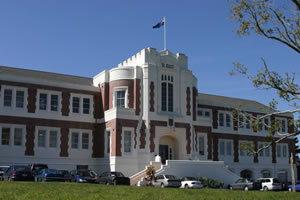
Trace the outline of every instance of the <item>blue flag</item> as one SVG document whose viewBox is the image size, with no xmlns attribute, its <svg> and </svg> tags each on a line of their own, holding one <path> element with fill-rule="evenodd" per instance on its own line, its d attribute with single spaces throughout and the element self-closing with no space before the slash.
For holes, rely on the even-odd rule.
<svg viewBox="0 0 300 200">
<path fill-rule="evenodd" d="M 153 25 L 153 29 L 158 28 L 159 28 L 165 24 L 165 19 L 164 17 L 161 21 L 154 26 Z"/>
</svg>

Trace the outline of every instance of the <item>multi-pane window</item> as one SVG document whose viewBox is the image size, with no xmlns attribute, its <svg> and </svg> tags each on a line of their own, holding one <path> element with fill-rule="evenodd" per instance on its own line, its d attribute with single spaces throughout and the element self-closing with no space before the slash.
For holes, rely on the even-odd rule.
<svg viewBox="0 0 300 200">
<path fill-rule="evenodd" d="M 46 130 L 39 130 L 38 133 L 38 147 L 46 147 Z"/>
<path fill-rule="evenodd" d="M 281 143 L 283 144 L 278 144 L 276 145 L 277 147 L 276 151 L 277 155 L 277 157 L 281 157 L 285 158 L 288 157 L 288 151 L 287 144 L 285 144 Z"/>
<path fill-rule="evenodd" d="M 240 145 L 240 156 L 251 156 L 253 155 L 251 151 L 252 145 L 250 142 L 242 142 Z"/>
<path fill-rule="evenodd" d="M 20 146 L 22 145 L 23 137 L 23 129 L 21 128 L 15 128 L 14 131 L 14 145 L 16 146 Z"/>
<path fill-rule="evenodd" d="M 58 95 L 56 95 L 52 94 L 51 97 L 51 107 L 50 105 L 51 109 L 50 107 L 51 111 L 58 111 Z"/>
<path fill-rule="evenodd" d="M 89 147 L 89 133 L 82 133 L 82 149 L 88 149 Z"/>
<path fill-rule="evenodd" d="M 23 108 L 24 106 L 24 91 L 16 91 L 16 107 L 19 108 Z"/>
<path fill-rule="evenodd" d="M 251 123 L 250 119 L 251 120 L 250 116 L 246 116 L 246 128 L 249 129 L 250 129 L 250 121 Z"/>
<path fill-rule="evenodd" d="M 198 142 L 199 140 L 199 146 L 198 144 L 199 148 L 199 154 L 201 155 L 205 155 L 205 150 L 204 152 L 205 149 L 204 136 L 199 136 Z"/>
<path fill-rule="evenodd" d="M 131 152 L 131 131 L 124 131 L 124 152 Z"/>
<path fill-rule="evenodd" d="M 125 108 L 125 98 L 126 90 L 118 90 L 120 91 L 116 91 L 116 107 L 121 108 Z"/>
<path fill-rule="evenodd" d="M 2 132 L 1 143 L 3 145 L 10 145 L 10 128 L 2 128 Z"/>
<path fill-rule="evenodd" d="M 220 155 L 224 156 L 225 154 L 225 142 L 224 141 L 220 141 L 219 145 L 220 151 Z"/>
<path fill-rule="evenodd" d="M 173 77 L 169 75 L 162 75 L 161 92 L 161 109 L 162 111 L 173 112 L 174 108 L 173 90 Z"/>
<path fill-rule="evenodd" d="M 223 127 L 224 125 L 224 113 L 219 113 L 219 126 Z"/>
<path fill-rule="evenodd" d="M 230 114 L 226 114 L 226 127 L 231 127 L 231 118 Z"/>
<path fill-rule="evenodd" d="M 85 114 L 89 114 L 90 112 L 90 99 L 88 98 L 83 98 L 83 113 Z"/>
<path fill-rule="evenodd" d="M 232 155 L 232 141 L 227 141 L 226 144 L 227 155 Z"/>
<path fill-rule="evenodd" d="M 264 120 L 264 130 L 267 131 L 268 131 L 269 127 L 269 120 L 270 119 L 266 118 Z"/>
<path fill-rule="evenodd" d="M 243 115 L 239 115 L 239 128 L 244 128 L 244 116 Z"/>
<path fill-rule="evenodd" d="M 57 143 L 58 135 L 57 131 L 51 130 L 49 133 L 49 147 L 52 148 L 57 148 Z"/>
<path fill-rule="evenodd" d="M 232 141 L 220 140 L 219 145 L 219 151 L 221 156 L 231 156 L 232 154 Z"/>
<path fill-rule="evenodd" d="M 210 117 L 210 111 L 202 110 L 203 109 L 198 109 L 197 112 L 197 116 L 202 117 L 208 117 L 206 118 Z"/>
<path fill-rule="evenodd" d="M 259 156 L 262 157 L 270 157 L 270 147 L 263 149 L 259 152 Z M 258 147 L 260 149 L 264 147 L 264 144 L 259 144 Z"/>
<path fill-rule="evenodd" d="M 72 112 L 75 113 L 79 113 L 80 109 L 80 98 L 78 97 L 73 97 L 72 100 Z"/>
<path fill-rule="evenodd" d="M 285 133 L 286 131 L 286 121 L 285 120 L 281 120 L 281 129 L 282 133 Z"/>
<path fill-rule="evenodd" d="M 71 148 L 74 149 L 78 149 L 79 147 L 79 133 L 77 132 L 72 132 L 71 139 Z"/>
<path fill-rule="evenodd" d="M 4 106 L 7 107 L 11 107 L 12 105 L 12 90 L 10 89 L 4 89 Z"/>
<path fill-rule="evenodd" d="M 277 152 L 276 150 L 277 154 L 277 157 L 281 157 L 282 153 L 281 146 L 281 144 L 278 144 L 277 147 Z"/>
<path fill-rule="evenodd" d="M 47 110 L 47 94 L 45 93 L 40 93 L 39 100 L 39 109 L 42 110 Z"/>
</svg>

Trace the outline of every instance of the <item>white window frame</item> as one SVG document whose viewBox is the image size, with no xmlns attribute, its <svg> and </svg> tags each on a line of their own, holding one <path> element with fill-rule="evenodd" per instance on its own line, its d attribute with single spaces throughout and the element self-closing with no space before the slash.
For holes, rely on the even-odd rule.
<svg viewBox="0 0 300 200">
<path fill-rule="evenodd" d="M 276 117 L 275 119 L 275 123 L 278 119 L 280 122 L 280 128 L 279 132 L 282 133 L 287 133 L 288 131 L 288 120 L 285 118 L 280 117 Z M 283 131 L 282 125 L 282 121 L 284 121 L 285 125 L 285 131 Z"/>
<path fill-rule="evenodd" d="M 204 157 L 207 156 L 207 134 L 205 133 L 198 132 L 196 133 L 197 137 L 196 136 L 197 140 L 197 145 L 196 147 L 197 153 L 200 157 Z M 204 155 L 201 155 L 199 151 L 200 150 L 199 146 L 200 148 L 199 144 L 200 146 L 199 141 L 199 137 L 203 137 L 204 138 L 204 142 L 203 146 L 204 150 Z"/>
<path fill-rule="evenodd" d="M 59 150 L 60 148 L 60 139 L 61 135 L 60 128 L 54 127 L 40 126 L 36 126 L 35 131 L 35 148 L 42 149 L 46 149 Z M 45 147 L 39 147 L 38 144 L 38 136 L 39 130 L 45 130 L 46 135 L 45 136 Z M 57 138 L 56 147 L 50 147 L 50 131 L 56 131 L 57 133 Z"/>
<path fill-rule="evenodd" d="M 23 148 L 25 147 L 26 133 L 26 126 L 22 125 L 12 124 L 0 124 L 0 147 L 8 147 L 19 148 Z M 18 128 L 22 129 L 22 140 L 21 145 L 14 145 L 14 132 L 16 128 Z M 7 145 L 2 145 L 2 128 L 8 128 L 10 129 L 9 144 Z"/>
<path fill-rule="evenodd" d="M 39 112 L 45 113 L 46 112 L 52 113 L 59 114 L 61 113 L 62 103 L 62 93 L 58 91 L 47 90 L 39 89 L 37 91 L 36 109 Z M 47 94 L 47 101 L 46 110 L 40 110 L 40 93 Z M 57 111 L 52 111 L 51 108 L 51 95 L 57 95 L 58 97 L 58 104 Z"/>
<path fill-rule="evenodd" d="M 234 147 L 233 149 L 233 140 L 227 139 L 219 139 L 218 146 L 219 144 L 219 156 L 222 157 L 229 156 L 233 156 L 234 152 L 233 154 Z M 221 155 L 221 145 L 222 141 L 224 144 L 224 155 Z M 230 152 L 232 154 L 229 154 L 228 149 L 228 143 L 232 144 L 231 145 Z"/>
<path fill-rule="evenodd" d="M 242 142 L 243 143 L 247 143 L 245 144 L 250 145 L 251 148 L 253 144 L 253 142 L 251 141 L 239 141 L 239 156 L 244 157 L 251 157 L 254 155 L 248 152 L 247 151 L 247 150 L 242 150 L 241 147 Z M 243 153 L 241 152 L 243 151 Z"/>
<path fill-rule="evenodd" d="M 264 149 L 260 152 L 258 154 L 259 157 L 270 158 L 271 158 L 271 152 L 272 154 L 271 149 L 273 147 L 269 146 L 268 148 Z M 266 144 L 262 142 L 258 142 L 257 146 L 258 144 L 258 149 L 265 145 L 266 145 Z M 268 156 L 267 157 L 266 152 L 268 152 Z"/>
<path fill-rule="evenodd" d="M 134 128 L 127 127 L 123 127 L 122 130 L 122 153 L 124 153 L 124 155 L 131 155 L 133 153 L 134 145 L 134 134 L 135 136 Z M 125 152 L 125 133 L 126 131 L 130 131 L 131 133 L 131 143 L 130 152 Z"/>
<path fill-rule="evenodd" d="M 86 129 L 70 129 L 69 132 L 69 142 L 68 140 L 69 147 L 69 151 L 90 151 L 92 148 L 92 130 Z M 74 132 L 78 133 L 78 148 L 72 148 L 72 133 Z M 89 134 L 88 135 L 88 149 L 83 149 L 82 146 L 82 135 L 85 133 Z"/>
<path fill-rule="evenodd" d="M 223 111 L 218 111 L 218 128 L 230 130 L 234 129 L 233 128 L 233 123 L 232 114 L 231 112 Z M 223 114 L 223 126 L 220 126 L 220 114 Z M 227 115 L 229 115 L 230 119 L 230 126 L 227 126 Z"/>
<path fill-rule="evenodd" d="M 128 88 L 127 86 L 124 86 L 120 87 L 115 87 L 113 91 L 113 107 L 115 108 L 122 109 L 121 107 L 117 107 L 117 92 L 120 91 L 125 91 L 125 100 L 124 104 L 125 102 L 124 108 L 128 108 L 129 107 L 128 104 L 129 103 L 128 98 Z"/>
<path fill-rule="evenodd" d="M 167 72 L 162 72 L 160 76 L 160 95 L 159 94 L 160 99 L 159 101 L 161 106 L 160 107 L 160 111 L 163 112 L 167 112 L 171 113 L 175 112 L 175 100 L 176 102 L 175 95 L 176 88 L 175 85 L 175 74 Z M 162 110 L 162 83 L 166 83 L 166 110 Z M 169 110 L 170 103 L 169 100 L 169 84 L 172 84 L 172 111 Z"/>
<path fill-rule="evenodd" d="M 27 107 L 28 101 L 27 102 L 28 94 L 28 89 L 24 87 L 19 87 L 4 85 L 2 85 L 1 88 L 1 107 L 3 109 L 9 109 L 21 111 L 27 111 Z M 17 91 L 23 91 L 24 93 L 23 108 L 20 108 L 16 107 L 16 95 Z M 12 90 L 12 95 L 11 106 L 4 106 L 4 90 Z"/>
<path fill-rule="evenodd" d="M 276 146 L 276 157 L 280 159 L 287 159 L 289 157 L 289 153 L 288 144 L 284 143 L 277 143 Z M 284 151 L 283 147 L 285 147 L 286 151 L 286 156 L 282 156 L 284 155 Z M 279 149 L 281 150 L 278 150 Z"/>
<path fill-rule="evenodd" d="M 75 93 L 71 93 L 70 98 L 70 106 L 69 104 L 70 114 L 73 115 L 79 115 L 88 116 L 92 116 L 94 110 L 93 109 L 94 102 L 93 101 L 93 96 L 91 95 L 81 94 Z M 89 112 L 88 114 L 83 113 L 83 99 L 90 99 Z M 79 111 L 78 113 L 74 113 L 73 110 L 73 97 L 75 97 L 79 98 Z"/>
</svg>

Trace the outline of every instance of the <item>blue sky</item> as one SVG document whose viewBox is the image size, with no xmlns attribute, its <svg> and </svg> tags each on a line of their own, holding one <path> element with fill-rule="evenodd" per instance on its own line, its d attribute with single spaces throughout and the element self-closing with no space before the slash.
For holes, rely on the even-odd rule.
<svg viewBox="0 0 300 200">
<path fill-rule="evenodd" d="M 262 36 L 252 35 L 240 38 L 234 31 L 239 26 L 229 19 L 230 6 L 226 0 L 195 1 L 197 0 L 178 1 L 170 0 L 166 1 L 160 0 L 145 1 L 141 0 L 25 0 L 0 0 L 0 65 L 82 76 L 91 77 L 104 70 L 109 69 L 146 47 L 152 47 L 158 50 L 163 50 L 163 28 L 157 29 L 151 28 L 165 16 L 167 20 L 167 48 L 174 53 L 180 52 L 186 54 L 189 58 L 189 67 L 198 79 L 198 92 L 241 98 L 255 100 L 267 104 L 276 94 L 271 91 L 266 92 L 254 89 L 249 80 L 241 76 L 229 76 L 232 66 L 232 62 L 238 61 L 248 66 L 251 72 L 256 72 L 262 67 L 261 56 L 266 60 L 271 70 L 282 72 L 294 72 L 299 76 L 299 55 L 283 45 L 266 39 Z M 281 103 L 279 109 L 288 109 L 287 104 Z"/>
</svg>

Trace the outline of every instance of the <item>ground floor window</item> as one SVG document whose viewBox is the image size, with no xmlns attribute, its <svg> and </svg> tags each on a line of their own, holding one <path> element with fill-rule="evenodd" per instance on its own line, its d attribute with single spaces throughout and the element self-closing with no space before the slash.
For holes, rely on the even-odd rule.
<svg viewBox="0 0 300 200">
<path fill-rule="evenodd" d="M 271 176 L 271 171 L 269 170 L 262 170 L 261 173 L 261 177 L 264 178 L 270 178 Z"/>
<path fill-rule="evenodd" d="M 240 177 L 245 178 L 249 180 L 250 179 L 252 179 L 252 171 L 251 171 L 247 169 L 240 172 Z"/>
</svg>

